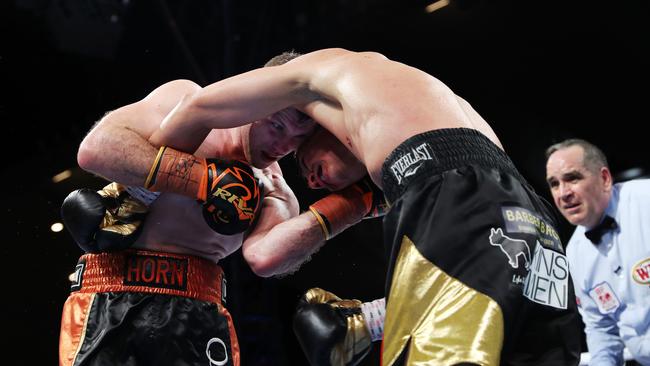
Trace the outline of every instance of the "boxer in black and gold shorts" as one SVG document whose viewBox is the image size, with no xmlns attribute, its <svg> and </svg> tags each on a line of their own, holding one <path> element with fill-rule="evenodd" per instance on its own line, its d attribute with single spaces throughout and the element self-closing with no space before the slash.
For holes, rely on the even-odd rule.
<svg viewBox="0 0 650 366">
<path fill-rule="evenodd" d="M 574 293 L 567 262 L 550 207 L 523 179 L 505 153 L 478 131 L 462 128 L 436 130 L 413 136 L 399 146 L 385 161 L 382 171 L 384 191 L 392 206 L 384 221 L 384 233 L 390 260 L 387 281 L 387 313 L 384 334 L 391 342 L 385 342 L 382 357 L 383 365 L 452 365 L 456 364 L 503 365 L 553 365 L 578 364 L 581 338 Z"/>
<path fill-rule="evenodd" d="M 223 272 L 219 266 L 210 261 L 196 257 L 138 250 L 127 250 L 119 252 L 83 255 L 78 262 L 75 273 L 71 276 L 72 288 L 63 310 L 59 350 L 59 365 L 221 365 L 236 366 L 240 364 L 238 342 L 230 314 L 223 305 L 225 292 Z"/>
</svg>

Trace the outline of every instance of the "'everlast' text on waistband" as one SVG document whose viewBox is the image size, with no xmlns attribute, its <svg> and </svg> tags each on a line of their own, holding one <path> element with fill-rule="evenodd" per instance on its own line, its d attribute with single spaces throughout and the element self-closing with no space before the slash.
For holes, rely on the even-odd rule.
<svg viewBox="0 0 650 366">
<path fill-rule="evenodd" d="M 433 152 L 429 144 L 425 142 L 411 149 L 411 151 L 406 153 L 395 161 L 391 166 L 391 170 L 396 179 L 398 184 L 400 184 L 404 178 L 414 175 L 420 167 L 423 161 L 430 160 L 434 160 Z"/>
</svg>

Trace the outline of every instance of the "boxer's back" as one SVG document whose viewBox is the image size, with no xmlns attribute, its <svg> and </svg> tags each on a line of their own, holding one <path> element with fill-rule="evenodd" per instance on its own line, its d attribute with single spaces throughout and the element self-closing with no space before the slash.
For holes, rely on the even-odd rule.
<svg viewBox="0 0 650 366">
<path fill-rule="evenodd" d="M 309 58 L 315 63 L 311 70 L 317 70 L 310 77 L 310 87 L 324 98 L 307 106 L 308 111 L 352 150 L 355 155 L 365 163 L 373 178 L 378 178 L 384 161 L 394 148 L 411 136 L 430 130 L 463 127 L 479 130 L 500 147 L 498 139 L 486 121 L 466 102 L 455 94 L 441 81 L 418 69 L 388 59 L 378 53 L 368 52 L 357 53 L 334 49 L 320 51 L 310 54 Z M 322 108 L 319 102 L 329 103 L 333 100 L 338 102 L 340 114 L 332 113 L 331 108 Z"/>
</svg>

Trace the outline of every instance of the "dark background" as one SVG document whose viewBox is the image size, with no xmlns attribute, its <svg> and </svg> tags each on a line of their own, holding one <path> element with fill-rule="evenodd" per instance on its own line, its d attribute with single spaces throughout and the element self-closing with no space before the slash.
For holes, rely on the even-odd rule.
<svg viewBox="0 0 650 366">
<path fill-rule="evenodd" d="M 68 291 L 67 276 L 81 253 L 66 232 L 52 233 L 49 225 L 59 220 L 59 205 L 68 192 L 81 187 L 100 188 L 104 182 L 76 168 L 76 147 L 90 127 L 106 112 L 140 99 L 162 82 L 184 77 L 203 85 L 262 65 L 269 57 L 289 49 L 305 52 L 330 47 L 377 51 L 435 75 L 470 102 L 490 122 L 521 172 L 542 195 L 549 197 L 544 181 L 544 148 L 566 137 L 581 137 L 600 145 L 609 157 L 612 171 L 619 176 L 636 167 L 648 171 L 647 107 L 649 77 L 650 13 L 647 1 L 571 2 L 451 0 L 449 5 L 430 14 L 424 11 L 427 1 L 347 0 L 207 1 L 12 0 L 0 4 L 0 118 L 2 122 L 3 194 L 7 202 L 2 221 L 6 236 L 1 247 L 5 282 L 2 310 L 8 320 L 4 345 L 23 365 L 56 364 L 60 313 Z M 229 275 L 228 304 L 238 327 L 244 365 L 306 365 L 290 327 L 290 318 L 299 294 L 317 285 L 345 297 L 367 301 L 382 297 L 385 267 L 381 239 L 381 221 L 366 221 L 333 240 L 296 274 L 282 279 L 260 279 L 251 274 L 238 252 L 222 264 Z M 305 189 L 290 158 L 280 161 L 304 208 L 319 195 Z M 72 168 L 72 177 L 55 185 L 51 176 Z M 378 365 L 378 344 L 364 365 Z M 566 242 L 572 230 L 564 221 L 560 232 Z"/>
</svg>

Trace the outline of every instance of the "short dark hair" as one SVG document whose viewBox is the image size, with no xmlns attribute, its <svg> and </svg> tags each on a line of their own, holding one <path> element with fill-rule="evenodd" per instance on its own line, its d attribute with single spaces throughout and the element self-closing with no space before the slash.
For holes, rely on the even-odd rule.
<svg viewBox="0 0 650 366">
<path fill-rule="evenodd" d="M 302 54 L 297 52 L 293 50 L 289 51 L 287 51 L 273 57 L 268 61 L 264 64 L 264 67 L 275 66 L 281 65 L 286 63 L 291 60 L 302 55 Z"/>
<path fill-rule="evenodd" d="M 546 149 L 545 155 L 547 160 L 554 152 L 574 146 L 580 146 L 583 150 L 583 164 L 589 171 L 597 171 L 603 167 L 609 168 L 607 158 L 600 148 L 585 140 L 576 138 L 571 138 L 552 145 Z"/>
</svg>

